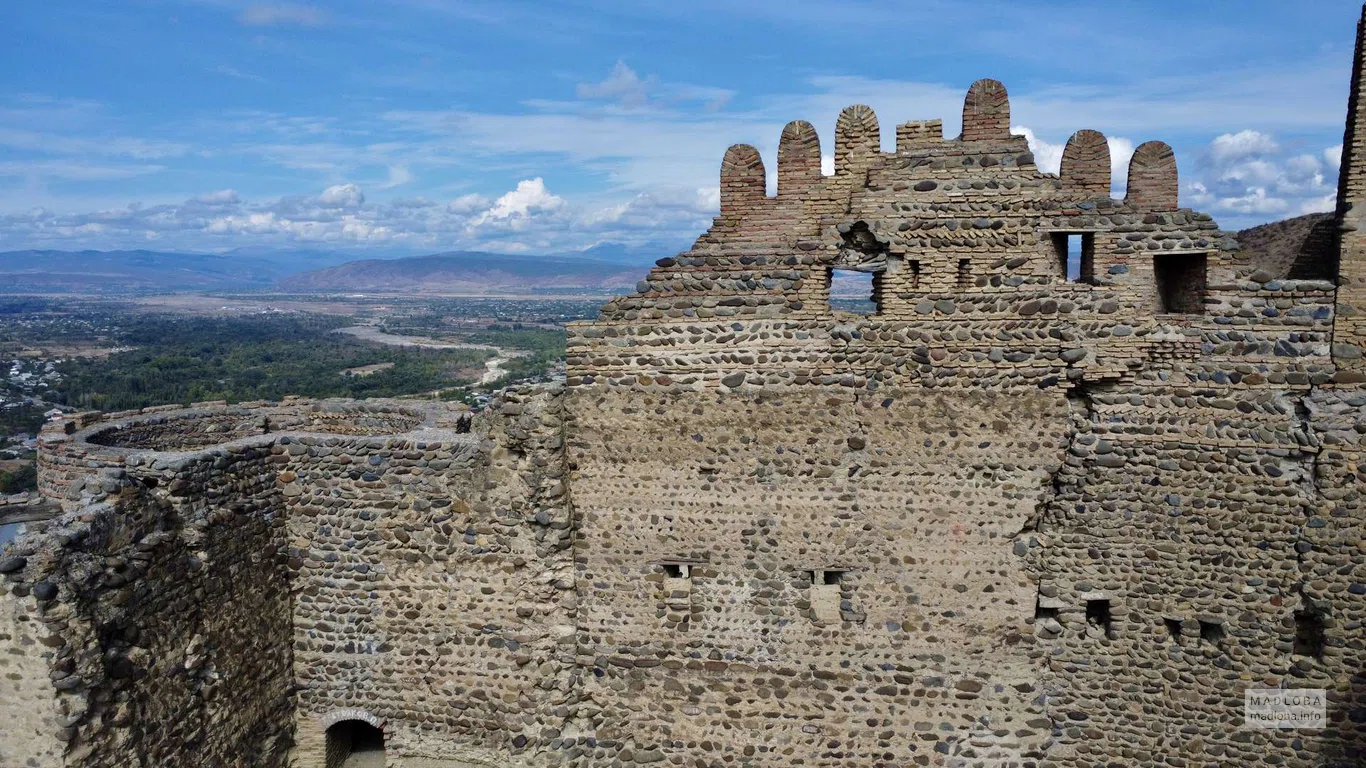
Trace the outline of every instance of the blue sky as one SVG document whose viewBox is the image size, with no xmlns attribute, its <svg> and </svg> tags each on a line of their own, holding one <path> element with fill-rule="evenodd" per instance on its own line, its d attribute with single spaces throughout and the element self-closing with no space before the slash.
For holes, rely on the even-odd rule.
<svg viewBox="0 0 1366 768">
<path fill-rule="evenodd" d="M 559 253 L 610 241 L 677 251 L 704 229 L 715 212 L 719 161 L 729 143 L 754 143 L 772 172 L 779 131 L 790 118 L 811 120 L 830 154 L 835 116 L 846 104 L 867 103 L 878 112 L 886 149 L 899 122 L 942 116 L 949 137 L 958 132 L 963 92 L 979 76 L 1001 79 L 1011 92 L 1015 130 L 1029 135 L 1042 169 L 1054 171 L 1068 135 L 1084 127 L 1107 133 L 1121 173 L 1131 147 L 1150 139 L 1165 139 L 1177 149 L 1184 205 L 1209 211 L 1229 230 L 1332 207 L 1359 1 L 1355 0 L 1107 3 L 1087 2 L 725 0 L 569 2 L 407 0 L 288 3 L 227 0 L 6 2 L 0 12 L 7 44 L 0 49 L 0 250 L 28 247 L 224 251 L 243 246 L 279 246 L 389 254 L 475 249 Z"/>
</svg>

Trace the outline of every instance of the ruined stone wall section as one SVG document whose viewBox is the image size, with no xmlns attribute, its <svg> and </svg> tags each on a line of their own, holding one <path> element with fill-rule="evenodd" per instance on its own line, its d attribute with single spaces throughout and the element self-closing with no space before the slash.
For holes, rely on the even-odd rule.
<svg viewBox="0 0 1366 768">
<path fill-rule="evenodd" d="M 1289 389 L 1231 385 L 1196 388 L 1170 387 L 1154 377 L 1128 386 L 1085 390 L 1085 408 L 1037 534 L 1043 545 L 1035 551 L 1041 575 L 1036 633 L 1054 676 L 1049 706 L 1063 729 L 1060 748 L 1050 753 L 1048 765 L 1085 767 L 1121 754 L 1141 765 L 1171 753 L 1234 765 L 1263 765 L 1269 754 L 1285 754 L 1288 744 L 1268 732 L 1241 729 L 1244 689 L 1250 685 L 1298 687 L 1291 650 L 1303 579 L 1301 564 L 1308 511 L 1314 506 L 1317 440 L 1303 416 L 1308 387 Z M 1332 753 L 1335 736 L 1302 733 L 1320 754 Z"/>
<path fill-rule="evenodd" d="M 43 496 L 68 506 L 101 497 L 100 482 L 94 469 L 123 467 L 129 454 L 141 450 L 164 452 L 188 452 L 265 435 L 297 431 L 346 435 L 380 435 L 406 432 L 421 426 L 457 429 L 461 415 L 441 413 L 417 404 L 394 401 L 308 400 L 287 397 L 283 402 L 253 401 L 230 405 L 223 401 L 194 403 L 188 408 L 165 406 L 110 413 L 87 412 L 72 414 L 46 424 L 39 436 L 38 487 Z"/>
<path fill-rule="evenodd" d="M 560 738 L 573 703 L 573 573 L 569 551 L 571 518 L 562 470 L 558 399 L 548 394 L 512 394 L 471 435 L 454 439 L 393 438 L 343 441 L 309 436 L 282 438 L 275 448 L 291 543 L 288 555 L 293 584 L 295 673 L 299 692 L 296 767 L 324 768 L 323 732 L 331 714 L 361 708 L 383 721 L 389 766 L 465 766 L 496 757 L 496 765 L 546 765 L 571 747 Z"/>
<path fill-rule="evenodd" d="M 1286 601 L 1297 613 L 1322 617 L 1323 646 L 1318 656 L 1296 645 L 1295 636 L 1303 622 L 1300 615 L 1283 616 L 1282 632 L 1293 655 L 1283 673 L 1299 687 L 1321 687 L 1330 691 L 1329 710 L 1331 729 L 1324 734 L 1322 753 L 1326 761 L 1344 765 L 1366 762 L 1366 682 L 1359 671 L 1366 665 L 1366 642 L 1357 629 L 1366 618 L 1361 597 L 1366 594 L 1366 559 L 1362 555 L 1362 542 L 1366 540 L 1366 474 L 1362 474 L 1366 463 L 1366 392 L 1357 387 L 1315 390 L 1301 408 L 1301 417 L 1317 443 L 1317 453 L 1306 471 L 1312 482 L 1312 494 L 1298 542 L 1300 577 L 1296 596 Z"/>
<path fill-rule="evenodd" d="M 57 679 L 51 716 L 35 706 L 27 716 L 46 729 L 30 743 L 65 753 L 60 766 L 123 766 L 129 754 L 144 755 L 157 766 L 306 764 L 323 749 L 319 722 L 340 707 L 370 705 L 377 694 L 391 697 L 382 711 L 392 719 L 390 765 L 442 766 L 450 755 L 491 755 L 550 749 L 547 722 L 562 722 L 571 687 L 566 673 L 556 680 L 546 665 L 572 662 L 573 632 L 557 601 L 573 606 L 568 554 L 557 571 L 553 553 L 568 550 L 569 511 L 556 450 L 555 406 L 528 397 L 525 419 L 509 418 L 524 406 L 512 394 L 505 421 L 483 425 L 491 440 L 469 435 L 458 411 L 441 406 L 329 401 L 255 405 L 243 411 L 215 403 L 173 412 L 123 413 L 112 419 L 81 417 L 44 434 L 46 485 L 63 489 L 68 513 L 5 550 L 12 558 L 0 564 L 10 595 L 30 601 L 5 618 L 4 633 Z M 352 434 L 270 433 L 239 437 L 243 430 L 224 428 L 225 445 L 178 453 L 94 443 L 181 446 L 178 433 L 227 424 L 244 423 Z M 367 437 L 369 430 L 418 422 L 427 438 Z M 517 684 L 524 686 L 526 713 L 490 692 Z M 438 606 L 458 606 L 473 629 L 461 633 Z M 45 622 L 37 658 L 20 630 Z M 406 578 L 379 581 L 373 593 L 349 593 L 392 569 Z M 434 552 L 435 540 L 465 543 L 448 557 Z M 433 664 L 426 678 L 409 673 L 435 650 Z M 432 613 L 426 625 L 413 620 L 414 605 Z M 290 757 L 296 726 L 307 746 Z M 379 664 L 387 684 L 371 684 Z"/>
<path fill-rule="evenodd" d="M 256 766 L 283 766 L 289 740 L 292 685 L 288 638 L 289 604 L 283 569 L 276 557 L 283 543 L 280 521 L 271 514 L 275 494 L 264 467 L 267 453 L 240 443 L 198 456 L 146 461 L 130 454 L 123 467 L 92 468 L 87 494 L 68 513 L 7 547 L 5 587 L 17 600 L 5 621 L 41 623 L 45 665 L 56 695 L 56 736 L 64 745 L 63 765 L 124 767 L 131 753 L 159 766 L 227 765 L 243 759 Z"/>
</svg>

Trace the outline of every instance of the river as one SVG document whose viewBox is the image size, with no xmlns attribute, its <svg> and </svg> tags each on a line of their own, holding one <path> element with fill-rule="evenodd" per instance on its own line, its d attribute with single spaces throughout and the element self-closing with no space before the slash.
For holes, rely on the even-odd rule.
<svg viewBox="0 0 1366 768">
<path fill-rule="evenodd" d="M 484 385 L 495 382 L 507 373 L 505 366 L 511 359 L 526 355 L 525 351 L 506 350 L 497 346 L 474 343 L 445 342 L 427 338 L 392 334 L 385 332 L 374 326 L 361 325 L 341 328 L 337 332 L 345 333 L 367 341 L 393 346 L 408 346 L 435 349 L 469 349 L 495 352 L 495 356 L 486 361 L 485 370 L 478 383 Z"/>
</svg>

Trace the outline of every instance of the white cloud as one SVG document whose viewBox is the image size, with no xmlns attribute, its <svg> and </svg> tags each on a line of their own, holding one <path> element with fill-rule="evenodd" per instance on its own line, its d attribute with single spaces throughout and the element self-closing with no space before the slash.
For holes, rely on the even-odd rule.
<svg viewBox="0 0 1366 768">
<path fill-rule="evenodd" d="M 322 10 L 310 6 L 286 3 L 260 3 L 250 5 L 244 9 L 239 19 L 246 26 L 318 26 L 326 22 L 327 16 Z"/>
<path fill-rule="evenodd" d="M 622 60 L 618 60 L 605 78 L 600 82 L 576 84 L 575 94 L 579 99 L 611 102 L 623 109 L 639 112 L 647 107 L 656 111 L 681 104 L 699 104 L 704 112 L 713 113 L 723 109 L 735 94 L 729 89 L 680 83 L 663 83 L 654 75 L 642 77 Z M 538 102 L 542 107 L 555 106 L 555 102 Z"/>
<path fill-rule="evenodd" d="M 341 208 L 357 208 L 365 202 L 365 197 L 360 188 L 354 184 L 343 184 L 329 187 L 316 199 L 323 205 Z"/>
<path fill-rule="evenodd" d="M 226 189 L 204 194 L 191 199 L 190 202 L 211 206 L 219 206 L 236 205 L 241 202 L 239 195 L 235 190 L 229 189 Z"/>
<path fill-rule="evenodd" d="M 1331 193 L 1315 198 L 1310 198 L 1301 202 L 1299 214 L 1324 213 L 1334 211 L 1336 207 L 1337 197 L 1336 193 Z"/>
<path fill-rule="evenodd" d="M 1278 152 L 1279 146 L 1272 137 L 1255 130 L 1244 130 L 1234 134 L 1226 133 L 1218 136 L 1211 142 L 1210 153 L 1215 163 L 1227 163 L 1238 160 Z"/>
<path fill-rule="evenodd" d="M 242 71 L 234 67 L 226 65 L 219 65 L 210 70 L 213 73 L 237 79 L 241 79 L 261 83 L 267 82 L 263 77 Z"/>
<path fill-rule="evenodd" d="M 520 181 L 515 189 L 499 197 L 492 206 L 473 221 L 472 226 L 510 220 L 515 224 L 535 214 L 553 212 L 563 208 L 565 200 L 548 191 L 542 177 Z"/>
<path fill-rule="evenodd" d="M 1110 151 L 1112 179 L 1112 196 L 1118 199 L 1124 197 L 1127 187 L 1128 168 L 1135 149 L 1135 144 L 1131 139 L 1120 137 L 1107 137 L 1107 144 Z"/>
<path fill-rule="evenodd" d="M 618 242 L 628 245 L 663 242 L 662 251 L 683 247 L 709 224 L 717 209 L 717 188 L 666 188 L 640 193 L 626 199 L 573 202 L 550 192 L 541 178 L 532 178 L 493 200 L 473 193 L 446 200 L 412 198 L 371 203 L 357 184 L 334 185 L 315 195 L 290 196 L 253 202 L 228 189 L 204 193 L 175 204 L 130 205 L 76 213 L 59 213 L 42 207 L 0 216 L 0 238 L 16 247 L 115 248 L 156 240 L 180 249 L 223 251 L 249 242 L 261 245 L 376 246 L 421 253 L 457 249 L 509 252 L 566 252 L 604 242 Z"/>
<path fill-rule="evenodd" d="M 1017 125 L 1011 128 L 1012 133 L 1025 136 L 1035 157 L 1036 166 L 1043 172 L 1056 174 L 1060 172 L 1061 161 L 1067 144 L 1050 142 L 1040 137 L 1029 127 Z M 1127 182 L 1128 165 L 1135 148 L 1132 140 L 1122 137 L 1106 137 L 1111 159 L 1112 196 L 1122 200 Z"/>
<path fill-rule="evenodd" d="M 189 154 L 190 146 L 184 143 L 115 136 L 89 137 L 75 137 L 37 130 L 0 128 L 0 146 L 18 150 L 37 152 L 45 154 L 111 156 L 121 156 L 141 160 L 177 157 Z"/>
<path fill-rule="evenodd" d="M 380 189 L 392 189 L 412 182 L 416 179 L 414 175 L 406 165 L 398 164 L 388 166 L 388 180 L 379 186 Z"/>
<path fill-rule="evenodd" d="M 62 160 L 45 160 L 41 161 L 30 161 L 0 162 L 0 177 L 19 177 L 38 180 L 52 179 L 67 181 L 100 181 L 126 179 L 157 173 L 165 170 L 164 166 L 156 165 L 112 166 Z"/>
<path fill-rule="evenodd" d="M 1065 144 L 1054 144 L 1040 139 L 1030 128 L 1023 126 L 1012 126 L 1010 130 L 1014 134 L 1026 136 L 1031 151 L 1034 155 L 1036 165 L 1040 171 L 1053 174 L 1059 174 L 1062 157 L 1065 148 Z"/>
<path fill-rule="evenodd" d="M 1341 143 L 1332 147 L 1326 148 L 1323 152 L 1323 156 L 1326 163 L 1335 170 L 1340 167 L 1344 147 Z"/>
<path fill-rule="evenodd" d="M 627 107 L 642 107 L 648 99 L 650 89 L 656 85 L 653 78 L 646 80 L 642 79 L 623 60 L 618 60 L 605 79 L 597 83 L 581 83 L 576 86 L 576 94 L 582 99 L 600 99 L 616 101 Z"/>
<path fill-rule="evenodd" d="M 472 193 L 461 196 L 449 202 L 447 208 L 448 212 L 456 214 L 469 214 L 487 209 L 489 205 L 489 200 L 482 195 Z"/>
<path fill-rule="evenodd" d="M 1231 197 L 1223 198 L 1218 201 L 1218 206 L 1223 209 L 1243 214 L 1281 214 L 1289 210 L 1290 204 L 1284 199 L 1270 196 L 1265 188 L 1255 187 L 1247 190 L 1247 194 L 1239 197 Z"/>
<path fill-rule="evenodd" d="M 1288 154 L 1274 136 L 1254 129 L 1217 135 L 1203 156 L 1197 156 L 1194 170 L 1185 186 L 1187 204 L 1230 219 L 1222 223 L 1228 228 L 1240 228 L 1280 217 L 1333 210 L 1336 202 L 1336 162 L 1341 150 L 1335 146 L 1316 153 Z"/>
</svg>

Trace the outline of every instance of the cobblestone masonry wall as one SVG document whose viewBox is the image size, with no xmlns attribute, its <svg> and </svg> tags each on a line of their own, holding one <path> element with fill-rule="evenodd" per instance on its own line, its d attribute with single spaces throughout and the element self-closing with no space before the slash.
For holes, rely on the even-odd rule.
<svg viewBox="0 0 1366 768">
<path fill-rule="evenodd" d="M 1151 141 L 1134 152 L 1125 201 L 1109 200 L 1109 151 L 1100 133 L 1082 130 L 1067 144 L 1061 178 L 1037 172 L 1022 138 L 1009 136 L 1008 101 L 1000 83 L 979 81 L 966 97 L 962 136 L 944 141 L 937 120 L 899 126 L 895 153 L 880 152 L 876 117 L 865 106 L 846 109 L 837 126 L 835 175 L 821 178 L 787 155 L 819 156 L 806 124 L 790 124 L 779 147 L 778 197 L 763 197 L 761 157 L 750 148 L 732 148 L 722 166 L 722 215 L 690 252 L 662 260 L 632 295 L 607 304 L 598 320 L 570 327 L 569 379 L 581 665 L 592 659 L 601 722 L 629 748 L 682 765 L 1361 765 L 1360 595 L 1365 595 L 1355 501 L 1361 487 L 1355 456 L 1366 399 L 1355 389 L 1360 352 L 1335 311 L 1335 284 L 1266 271 L 1203 214 L 1179 208 L 1176 159 L 1167 145 Z M 1332 728 L 1284 735 L 1241 729 L 1244 690 L 1249 686 L 1329 688 Z M 876 311 L 866 316 L 830 309 L 831 268 L 873 271 Z M 1080 235 L 1080 279 L 1067 279 L 1065 236 Z M 1341 246 L 1344 277 L 1362 257 L 1347 229 Z M 830 610 L 829 572 L 837 572 L 838 610 Z"/>
<path fill-rule="evenodd" d="M 0 565 L 10 591 L 6 625 L 24 627 L 42 650 L 53 701 L 33 705 L 29 718 L 41 718 L 42 729 L 24 733 L 40 753 L 64 753 L 66 765 L 111 766 L 282 765 L 289 742 L 292 700 L 289 647 L 289 594 L 277 553 L 284 541 L 267 467 L 268 453 L 247 444 L 195 456 L 169 455 L 144 463 L 132 455 L 125 466 L 96 470 L 86 488 L 98 488 L 75 509 L 14 542 Z"/>
<path fill-rule="evenodd" d="M 1206 215 L 1179 207 L 1177 158 L 1159 141 L 1135 150 L 1125 200 L 1111 200 L 1109 146 L 1097 131 L 1080 131 L 1067 143 L 1060 177 L 1038 172 L 1024 138 L 1011 135 L 1006 87 L 978 80 L 965 96 L 962 135 L 946 140 L 939 119 L 897 125 L 895 152 L 881 152 L 879 119 L 864 105 L 847 108 L 836 123 L 834 175 L 820 175 L 821 137 L 801 120 L 780 135 L 776 197 L 766 196 L 764 158 L 753 147 L 733 146 L 722 159 L 720 216 L 689 252 L 661 260 L 632 294 L 607 303 L 598 319 L 570 326 L 567 385 L 511 391 L 473 422 L 443 404 L 285 401 L 73 417 L 42 436 L 40 489 L 63 510 L 0 555 L 0 713 L 8 722 L 0 766 L 326 766 L 328 727 L 353 720 L 383 729 L 387 765 L 397 768 L 668 766 L 1357 766 L 1366 763 L 1365 520 L 1361 447 L 1366 423 L 1352 285 L 1366 260 L 1355 220 L 1364 148 L 1356 129 L 1363 54 L 1357 51 L 1334 249 L 1324 228 L 1290 259 L 1246 253 Z M 1250 686 L 1327 688 L 1330 728 L 1281 734 L 1242 728 L 1243 691 Z M 876 310 L 864 316 L 831 308 L 830 271 L 872 271 Z"/>
</svg>

